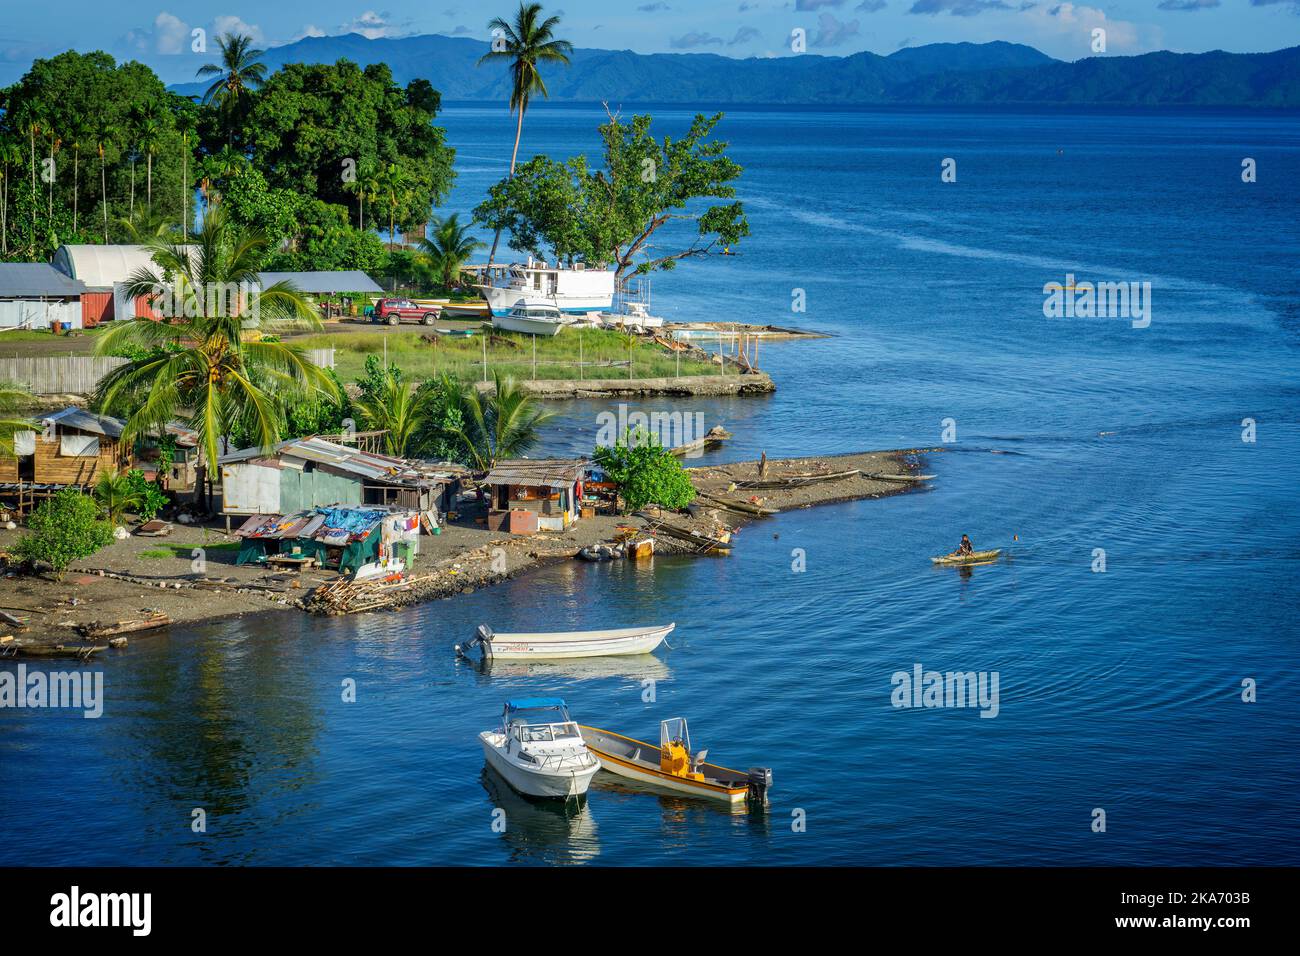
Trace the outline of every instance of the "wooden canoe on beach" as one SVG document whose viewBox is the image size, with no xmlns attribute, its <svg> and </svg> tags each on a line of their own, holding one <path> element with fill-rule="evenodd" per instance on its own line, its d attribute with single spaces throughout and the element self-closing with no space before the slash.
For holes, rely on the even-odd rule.
<svg viewBox="0 0 1300 956">
<path fill-rule="evenodd" d="M 739 499 L 728 498 L 704 492 L 696 491 L 697 497 L 724 509 L 739 513 L 761 517 L 771 516 L 779 513 L 778 509 L 770 508 Z"/>
<path fill-rule="evenodd" d="M 955 555 L 951 554 L 930 558 L 935 565 L 964 565 L 975 564 L 994 561 L 1001 553 L 1001 548 L 983 551 L 977 551 L 964 555 Z"/>
<path fill-rule="evenodd" d="M 842 480 L 862 474 L 860 468 L 845 471 L 821 474 L 817 473 L 791 476 L 777 479 L 744 481 L 735 483 L 736 489 L 753 490 L 769 490 L 797 488 L 810 484 Z"/>
<path fill-rule="evenodd" d="M 917 483 L 932 480 L 937 476 L 933 475 L 921 475 L 899 474 L 893 475 L 871 473 L 863 475 L 866 478 L 885 481 L 906 482 L 910 482 Z"/>
</svg>

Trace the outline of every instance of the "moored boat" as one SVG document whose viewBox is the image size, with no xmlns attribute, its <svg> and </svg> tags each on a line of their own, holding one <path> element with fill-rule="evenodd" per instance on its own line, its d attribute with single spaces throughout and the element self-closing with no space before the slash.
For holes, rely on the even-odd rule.
<svg viewBox="0 0 1300 956">
<path fill-rule="evenodd" d="M 474 638 L 466 644 L 456 646 L 457 653 L 465 657 L 478 648 L 485 659 L 506 660 L 540 660 L 651 653 L 673 630 L 675 623 L 660 626 L 568 632 L 506 633 L 496 634 L 488 625 L 480 625 Z"/>
<path fill-rule="evenodd" d="M 488 765 L 498 773 L 518 792 L 534 797 L 567 799 L 584 795 L 601 764 L 586 745 L 579 727 L 570 717 L 565 700 L 558 698 L 524 698 L 507 701 L 503 709 L 501 729 L 481 732 L 479 737 Z"/>
<path fill-rule="evenodd" d="M 937 565 L 959 565 L 980 563 L 994 561 L 1001 553 L 1001 549 L 974 551 L 968 554 L 954 554 L 932 557 L 931 561 Z"/>
<path fill-rule="evenodd" d="M 758 805 L 766 805 L 768 791 L 772 784 L 771 769 L 756 766 L 744 772 L 705 762 L 708 750 L 692 753 L 686 718 L 672 718 L 661 722 L 659 746 L 597 728 L 579 725 L 588 748 L 601 760 L 602 769 L 614 774 L 684 794 L 736 804 L 748 800 Z"/>
</svg>

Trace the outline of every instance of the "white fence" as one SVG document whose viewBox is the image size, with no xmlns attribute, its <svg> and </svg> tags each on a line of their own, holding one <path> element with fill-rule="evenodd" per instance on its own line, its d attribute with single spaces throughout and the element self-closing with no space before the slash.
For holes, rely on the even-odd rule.
<svg viewBox="0 0 1300 956">
<path fill-rule="evenodd" d="M 129 360 L 119 357 L 79 356 L 43 356 L 43 357 L 0 358 L 0 382 L 24 385 L 36 394 L 88 394 L 93 392 L 100 378 L 119 365 L 124 364 Z"/>
<path fill-rule="evenodd" d="M 335 348 L 320 348 L 318 349 L 309 349 L 305 351 L 306 356 L 311 363 L 323 368 L 334 368 L 336 363 L 335 360 Z"/>
</svg>

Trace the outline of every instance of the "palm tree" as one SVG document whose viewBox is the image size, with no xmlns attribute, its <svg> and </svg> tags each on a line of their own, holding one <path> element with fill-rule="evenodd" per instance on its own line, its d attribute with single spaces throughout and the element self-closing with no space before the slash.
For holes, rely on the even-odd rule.
<svg viewBox="0 0 1300 956">
<path fill-rule="evenodd" d="M 147 164 L 147 192 L 146 199 L 148 208 L 152 211 L 152 161 L 161 144 L 164 128 L 156 106 L 152 104 L 140 111 L 135 124 L 135 141 L 138 149 L 145 155 Z"/>
<path fill-rule="evenodd" d="M 10 184 L 12 180 L 11 169 L 18 169 L 21 165 L 23 157 L 20 143 L 18 139 L 0 135 L 0 253 L 8 255 L 8 213 Z"/>
<path fill-rule="evenodd" d="M 188 215 L 188 203 L 190 188 L 188 177 L 188 162 L 191 156 L 190 140 L 195 133 L 197 124 L 193 115 L 188 112 L 182 112 L 177 116 L 176 123 L 177 129 L 181 135 L 182 147 L 181 214 L 182 237 L 183 241 L 188 239 L 189 220 Z"/>
<path fill-rule="evenodd" d="M 78 232 L 79 188 L 79 161 L 80 153 L 89 136 L 87 128 L 83 124 L 79 123 L 72 127 L 69 133 L 69 144 L 74 153 L 74 170 L 73 211 L 74 215 L 73 226 L 74 234 Z"/>
<path fill-rule="evenodd" d="M 55 170 L 55 158 L 62 144 L 62 137 L 53 129 L 52 125 L 47 124 L 46 132 L 49 139 L 49 171 L 47 215 L 47 223 L 52 232 L 53 228 L 53 199 L 54 183 L 57 177 Z"/>
<path fill-rule="evenodd" d="M 116 217 L 116 223 L 136 244 L 141 244 L 152 238 L 166 237 L 174 231 L 172 222 L 163 211 L 143 207 L 133 215 L 126 217 Z"/>
<path fill-rule="evenodd" d="M 107 119 L 103 119 L 94 130 L 93 135 L 101 166 L 101 202 L 103 213 L 103 232 L 105 245 L 109 239 L 108 227 L 109 209 L 106 186 L 106 150 L 115 143 L 120 134 L 119 128 Z"/>
<path fill-rule="evenodd" d="M 390 225 L 389 234 L 389 244 L 390 252 L 395 246 L 395 223 L 397 208 L 412 194 L 408 186 L 405 173 L 395 164 L 389 163 L 379 177 L 379 186 L 388 204 Z"/>
<path fill-rule="evenodd" d="M 205 92 L 202 101 L 205 105 L 215 101 L 226 121 L 228 144 L 233 144 L 235 113 L 245 92 L 257 89 L 265 80 L 266 66 L 258 60 L 266 51 L 252 48 L 252 38 L 247 35 L 226 33 L 217 40 L 221 54 L 221 64 L 210 63 L 200 67 L 196 74 L 200 77 L 211 76 L 217 77 Z"/>
<path fill-rule="evenodd" d="M 376 392 L 367 392 L 358 398 L 354 406 L 368 428 L 385 431 L 384 441 L 386 453 L 395 457 L 405 457 L 415 451 L 415 445 L 428 421 L 432 395 L 428 391 L 414 390 L 390 369 L 385 374 L 381 388 Z"/>
<path fill-rule="evenodd" d="M 469 236 L 471 225 L 459 223 L 458 212 L 445 218 L 435 217 L 432 224 L 432 237 L 421 240 L 420 247 L 440 274 L 444 288 L 450 289 L 454 280 L 458 278 L 462 265 L 484 244 Z"/>
<path fill-rule="evenodd" d="M 320 329 L 320 320 L 303 295 L 287 281 L 260 288 L 258 273 L 269 242 L 261 232 L 240 230 L 219 206 L 206 212 L 201 230 L 189 246 L 168 238 L 150 238 L 144 244 L 157 267 L 139 269 L 127 282 L 128 297 L 149 296 L 171 315 L 161 322 L 143 318 L 117 324 L 96 341 L 96 354 L 109 355 L 134 347 L 144 355 L 114 369 L 98 383 L 96 407 L 113 407 L 119 398 L 136 393 L 144 396 L 128 417 L 121 440 L 129 442 L 157 430 L 176 417 L 184 418 L 200 434 L 201 468 L 217 459 L 222 439 L 237 427 L 254 437 L 260 447 L 269 449 L 279 437 L 286 403 L 322 398 L 338 401 L 338 389 L 325 371 L 308 360 L 301 348 L 254 334 L 299 328 Z"/>
<path fill-rule="evenodd" d="M 543 410 L 511 378 L 494 371 L 494 390 L 484 397 L 474 385 L 465 386 L 460 397 L 461 419 L 465 424 L 455 432 L 463 443 L 472 465 L 481 470 L 489 470 L 500 460 L 520 456 L 536 444 L 540 427 L 555 417 L 555 413 Z"/>
<path fill-rule="evenodd" d="M 517 113 L 517 125 L 510 167 L 510 177 L 514 175 L 521 137 L 523 117 L 535 92 L 545 97 L 549 95 L 538 69 L 541 62 L 556 62 L 568 65 L 573 48 L 569 41 L 554 38 L 554 31 L 560 21 L 559 16 L 551 16 L 540 22 L 541 3 L 521 3 L 512 25 L 499 16 L 490 21 L 488 27 L 491 32 L 501 34 L 503 49 L 494 49 L 481 57 L 478 62 L 509 61 L 511 76 L 510 112 Z M 494 237 L 489 258 L 489 267 L 493 264 L 500 236 L 499 228 Z"/>
<path fill-rule="evenodd" d="M 106 520 L 115 526 L 120 524 L 127 512 L 135 512 L 144 504 L 144 495 L 134 487 L 129 475 L 123 472 L 102 475 L 94 489 L 94 497 Z"/>
</svg>

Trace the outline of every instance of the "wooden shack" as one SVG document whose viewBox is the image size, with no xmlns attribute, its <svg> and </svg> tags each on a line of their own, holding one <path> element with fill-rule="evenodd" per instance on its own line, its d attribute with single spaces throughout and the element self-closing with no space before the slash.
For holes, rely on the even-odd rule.
<svg viewBox="0 0 1300 956">
<path fill-rule="evenodd" d="M 523 533 L 535 531 L 564 531 L 579 518 L 583 484 L 591 463 L 583 459 L 547 459 L 531 460 L 519 459 L 499 462 L 482 482 L 491 492 L 487 522 L 490 530 Z"/>
<path fill-rule="evenodd" d="M 118 419 L 94 414 L 83 409 L 71 407 L 44 417 L 39 424 L 41 428 L 16 433 L 14 443 L 15 457 L 0 458 L 0 490 L 13 491 L 2 486 L 24 484 L 48 488 L 93 485 L 103 474 L 111 474 L 129 467 L 130 449 L 121 440 L 125 423 Z"/>
</svg>

